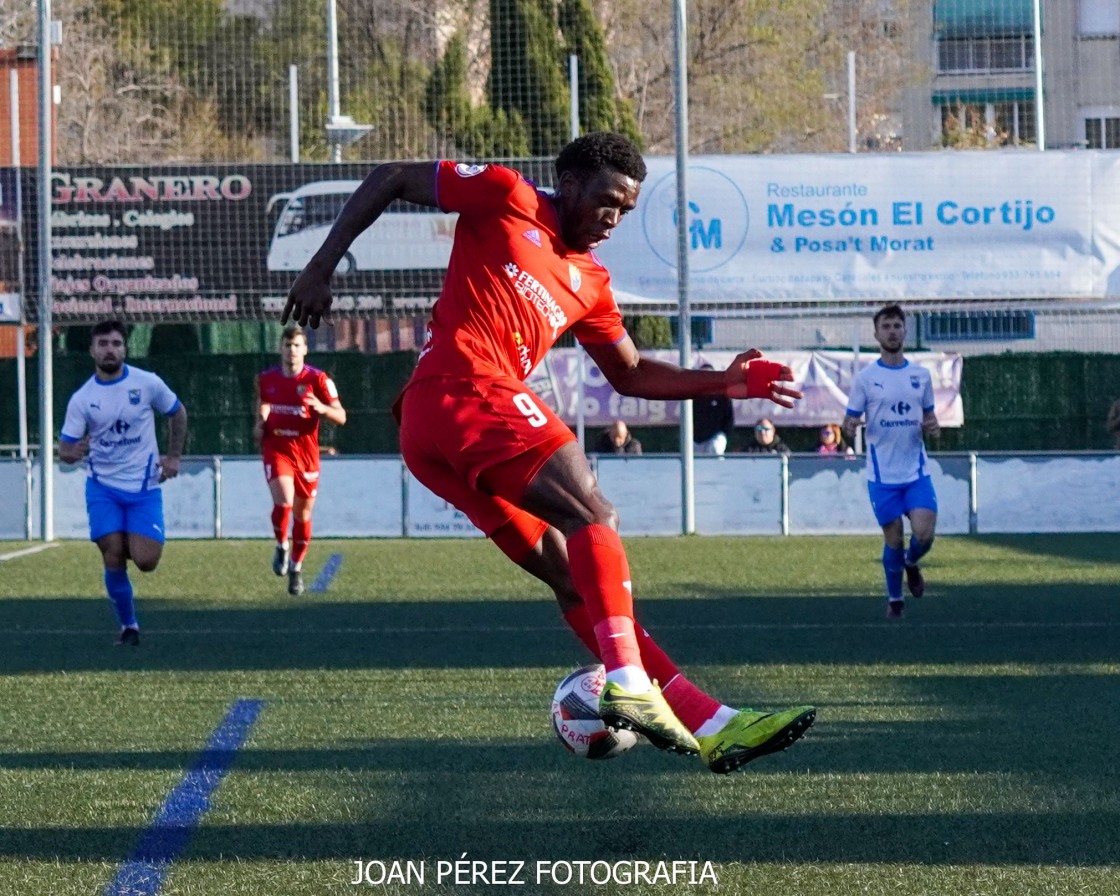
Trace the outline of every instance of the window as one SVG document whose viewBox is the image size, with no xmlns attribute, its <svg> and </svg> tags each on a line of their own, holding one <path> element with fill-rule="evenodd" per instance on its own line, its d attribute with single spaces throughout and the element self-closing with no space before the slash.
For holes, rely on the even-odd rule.
<svg viewBox="0 0 1120 896">
<path fill-rule="evenodd" d="M 1079 28 L 1081 36 L 1113 36 L 1120 35 L 1120 0 L 1079 0 Z"/>
<path fill-rule="evenodd" d="M 1000 37 L 943 38 L 938 40 L 938 73 L 1012 71 L 1033 70 L 1033 39 L 1030 34 Z"/>
<path fill-rule="evenodd" d="M 1010 146 L 1033 143 L 1037 140 L 1034 102 L 1009 101 L 1005 102 L 947 104 L 941 107 L 942 123 L 942 141 L 944 145 L 956 147 L 979 147 Z"/>
<path fill-rule="evenodd" d="M 1120 117 L 1110 117 L 1100 116 L 1085 119 L 1085 135 L 1087 148 L 1094 149 L 1120 149 Z"/>
</svg>

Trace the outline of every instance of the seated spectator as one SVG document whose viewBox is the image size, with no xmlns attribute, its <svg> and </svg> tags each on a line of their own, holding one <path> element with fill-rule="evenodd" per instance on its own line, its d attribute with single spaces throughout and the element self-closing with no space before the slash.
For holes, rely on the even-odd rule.
<svg viewBox="0 0 1120 896">
<path fill-rule="evenodd" d="M 774 423 L 769 418 L 763 418 L 754 426 L 753 442 L 744 449 L 749 453 L 789 454 L 790 450 L 777 433 Z"/>
<path fill-rule="evenodd" d="M 725 396 L 709 396 L 693 400 L 693 430 L 694 450 L 696 454 L 715 455 L 724 455 L 734 427 L 734 413 L 732 400 Z M 713 369 L 711 363 L 701 363 L 697 369 Z"/>
<path fill-rule="evenodd" d="M 829 423 L 822 426 L 819 432 L 819 444 L 816 452 L 823 454 L 831 454 L 854 455 L 853 449 L 845 444 L 839 424 Z"/>
<path fill-rule="evenodd" d="M 601 433 L 595 450 L 596 453 L 609 454 L 625 454 L 638 455 L 642 454 L 641 442 L 634 438 L 623 420 L 617 420 Z"/>
</svg>

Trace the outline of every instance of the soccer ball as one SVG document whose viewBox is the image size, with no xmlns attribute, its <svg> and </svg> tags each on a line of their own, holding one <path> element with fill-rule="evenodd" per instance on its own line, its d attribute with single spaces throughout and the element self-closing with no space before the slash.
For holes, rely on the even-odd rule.
<svg viewBox="0 0 1120 896">
<path fill-rule="evenodd" d="M 599 697 L 605 682 L 605 667 L 601 664 L 592 664 L 573 671 L 560 682 L 553 697 L 551 708 L 552 728 L 561 743 L 570 751 L 578 756 L 590 759 L 609 759 L 623 754 L 638 743 L 638 735 L 630 730 L 609 728 L 601 721 L 598 714 Z"/>
</svg>

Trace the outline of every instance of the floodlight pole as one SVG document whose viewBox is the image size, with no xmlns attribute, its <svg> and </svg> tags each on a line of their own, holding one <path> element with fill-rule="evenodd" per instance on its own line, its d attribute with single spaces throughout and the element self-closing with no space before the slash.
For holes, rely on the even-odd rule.
<svg viewBox="0 0 1120 896">
<path fill-rule="evenodd" d="M 849 143 L 848 152 L 853 154 L 857 152 L 856 85 L 856 51 L 849 51 L 847 55 L 848 111 L 848 127 Z"/>
<path fill-rule="evenodd" d="M 39 190 L 38 214 L 39 342 L 38 346 L 39 368 L 41 538 L 44 542 L 54 541 L 53 511 L 53 460 L 54 452 L 53 429 L 53 302 L 51 278 L 51 162 L 53 145 L 51 132 L 53 91 L 51 63 L 52 34 L 50 0 L 38 0 L 39 4 L 39 147 L 38 168 Z"/>
<path fill-rule="evenodd" d="M 1044 107 L 1043 84 L 1042 22 L 1041 15 L 1041 0 L 1033 0 L 1033 33 L 1035 80 L 1035 101 L 1037 142 L 1039 151 L 1045 151 L 1046 144 L 1045 111 Z"/>
<path fill-rule="evenodd" d="M 336 0 L 327 0 L 327 31 L 328 53 L 328 122 L 335 122 L 340 116 L 337 21 Z M 342 146 L 341 142 L 332 142 L 332 160 L 337 163 L 341 161 L 341 154 Z"/>
<path fill-rule="evenodd" d="M 300 154 L 299 139 L 298 77 L 298 66 L 292 63 L 289 67 L 289 107 L 290 111 L 289 130 L 289 139 L 290 159 L 292 163 L 298 163 Z"/>
<path fill-rule="evenodd" d="M 673 32 L 675 54 L 674 73 L 676 100 L 676 151 L 678 306 L 679 357 L 681 368 L 691 368 L 691 323 L 689 303 L 689 217 L 687 187 L 688 144 L 687 51 L 686 0 L 675 0 Z M 692 402 L 681 400 L 680 404 L 680 446 L 681 462 L 682 534 L 693 534 L 695 530 L 695 502 L 694 459 Z"/>
<path fill-rule="evenodd" d="M 577 439 L 581 448 L 586 448 L 585 436 L 586 432 L 585 405 L 586 377 L 585 371 L 586 367 L 585 350 L 580 342 L 576 339 L 577 388 L 576 429 Z M 573 141 L 580 135 L 579 114 L 578 57 L 574 54 L 569 54 L 570 105 L 570 137 Z"/>
<path fill-rule="evenodd" d="M 338 59 L 338 39 L 336 5 L 336 0 L 327 0 L 328 102 L 327 141 L 331 148 L 332 161 L 339 164 L 342 160 L 342 147 L 358 140 L 372 129 L 372 125 L 357 124 L 350 116 L 342 116 L 340 112 L 340 101 Z"/>
</svg>

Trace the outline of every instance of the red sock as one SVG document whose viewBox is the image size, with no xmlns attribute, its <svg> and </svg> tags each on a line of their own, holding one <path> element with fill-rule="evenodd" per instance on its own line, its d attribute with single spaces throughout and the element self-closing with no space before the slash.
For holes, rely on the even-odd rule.
<svg viewBox="0 0 1120 896">
<path fill-rule="evenodd" d="M 580 640 L 596 658 L 600 659 L 598 645 L 590 619 L 585 607 L 581 604 L 566 611 L 563 615 L 564 620 Z"/>
<path fill-rule="evenodd" d="M 292 508 L 291 505 L 284 504 L 282 505 L 274 505 L 272 510 L 271 517 L 275 538 L 278 544 L 283 545 L 288 539 L 288 531 Z"/>
<path fill-rule="evenodd" d="M 297 518 L 293 521 L 291 564 L 300 564 L 306 556 L 311 536 L 311 519 L 301 520 Z"/>
<path fill-rule="evenodd" d="M 605 525 L 593 524 L 576 531 L 567 540 L 567 546 L 571 576 L 575 589 L 583 600 L 593 627 L 609 617 L 621 616 L 633 618 L 633 602 L 630 587 L 630 573 L 623 546 L 617 532 Z"/>
<path fill-rule="evenodd" d="M 634 631 L 632 595 L 630 589 L 630 574 L 625 552 L 617 532 L 605 525 L 593 524 L 574 532 L 566 541 L 573 586 L 583 600 L 599 648 L 598 653 L 608 672 L 626 665 L 641 666 L 640 653 Z"/>
<path fill-rule="evenodd" d="M 684 676 L 679 673 L 662 686 L 663 695 L 677 717 L 693 734 L 720 709 L 722 704 L 701 690 Z M 645 656 L 645 650 L 643 645 L 643 660 Z"/>
<path fill-rule="evenodd" d="M 675 664 L 644 629 L 639 627 L 636 634 L 642 663 L 648 674 L 661 685 L 664 696 L 678 718 L 694 733 L 719 710 L 722 704 L 701 690 L 683 675 Z M 585 646 L 599 659 L 599 650 L 593 627 L 585 607 L 581 605 L 570 609 L 563 614 L 565 621 Z"/>
</svg>

